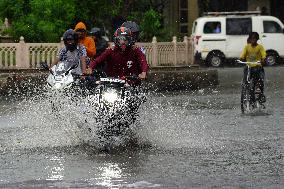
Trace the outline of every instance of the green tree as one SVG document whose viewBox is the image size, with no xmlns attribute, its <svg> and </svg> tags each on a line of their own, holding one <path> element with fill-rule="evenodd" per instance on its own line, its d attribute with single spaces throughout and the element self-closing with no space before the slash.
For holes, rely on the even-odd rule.
<svg viewBox="0 0 284 189">
<path fill-rule="evenodd" d="M 140 25 L 141 25 L 141 30 L 142 30 L 141 34 L 141 38 L 145 40 L 146 41 L 151 41 L 152 37 L 155 36 L 159 35 L 160 32 L 159 32 L 161 25 L 161 21 L 160 23 L 161 18 L 159 14 L 155 11 L 153 9 L 149 9 L 151 10 L 146 11 L 144 15 Z"/>
<path fill-rule="evenodd" d="M 110 31 L 110 38 L 114 31 L 113 18 L 120 16 L 126 20 L 132 20 L 136 22 L 140 25 L 142 32 L 141 36 L 143 41 L 151 41 L 153 34 L 162 40 L 166 38 L 169 32 L 162 32 L 170 30 L 165 28 L 162 23 L 162 12 L 164 8 L 169 0 L 116 0 L 33 0 L 0 0 L 0 19 L 3 20 L 6 16 L 9 20 L 12 28 L 7 32 L 18 41 L 20 36 L 24 36 L 26 42 L 58 42 L 66 29 L 70 28 L 74 28 L 77 22 L 82 21 L 87 25 L 87 29 L 91 29 L 93 27 L 103 27 Z"/>
<path fill-rule="evenodd" d="M 0 8 L 6 7 L 1 13 L 1 17 L 8 17 L 11 22 L 11 28 L 10 33 L 15 39 L 19 39 L 20 36 L 24 36 L 25 40 L 28 42 L 58 42 L 63 33 L 69 26 L 75 16 L 75 3 L 71 0 L 28 0 L 22 1 L 18 0 L 14 1 L 4 0 L 0 3 Z"/>
<path fill-rule="evenodd" d="M 23 16 L 24 16 L 30 12 L 30 5 L 29 1 L 31 0 L 1 0 L 0 3 L 0 18 L 4 18 L 6 17 L 10 19 L 19 18 Z"/>
<path fill-rule="evenodd" d="M 157 0 L 153 1 L 145 0 L 108 0 L 100 1 L 102 0 L 84 1 L 76 0 L 76 7 L 77 13 L 76 22 L 83 21 L 87 24 L 87 29 L 95 26 L 104 27 L 111 32 L 109 37 L 111 37 L 115 29 L 113 24 L 112 19 L 118 16 L 122 17 L 126 20 L 131 20 L 137 22 L 140 26 L 142 32 L 141 35 L 141 41 L 151 41 L 154 35 L 159 36 L 159 40 L 164 40 L 169 38 L 167 34 L 169 34 L 169 28 L 163 30 L 162 19 L 163 21 L 162 14 L 163 9 L 170 0 Z M 86 7 L 90 7 L 87 10 Z M 147 11 L 140 11 L 145 10 Z"/>
</svg>

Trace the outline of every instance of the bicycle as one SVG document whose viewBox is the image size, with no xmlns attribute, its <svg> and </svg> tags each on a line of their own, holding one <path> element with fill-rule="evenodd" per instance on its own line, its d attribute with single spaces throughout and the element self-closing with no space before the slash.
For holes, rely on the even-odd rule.
<svg viewBox="0 0 284 189">
<path fill-rule="evenodd" d="M 241 100 L 241 109 L 242 113 L 248 113 L 252 111 L 254 109 L 259 109 L 257 110 L 264 109 L 265 109 L 265 107 L 263 103 L 265 101 L 264 97 L 265 96 L 261 94 L 260 85 L 262 84 L 254 77 L 252 77 L 251 71 L 251 67 L 257 65 L 261 65 L 260 61 L 254 62 L 244 62 L 240 60 L 237 60 L 237 63 L 244 64 L 247 66 L 247 74 L 246 79 L 242 81 Z"/>
</svg>

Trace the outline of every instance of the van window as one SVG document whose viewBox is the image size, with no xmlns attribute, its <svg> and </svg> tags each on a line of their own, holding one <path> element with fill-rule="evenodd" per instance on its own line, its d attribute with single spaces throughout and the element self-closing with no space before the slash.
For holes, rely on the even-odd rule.
<svg viewBox="0 0 284 189">
<path fill-rule="evenodd" d="M 203 33 L 207 34 L 220 33 L 221 33 L 221 22 L 206 22 L 203 29 Z"/>
<path fill-rule="evenodd" d="M 252 22 L 251 18 L 227 18 L 226 21 L 227 22 L 226 27 L 226 34 L 229 35 L 248 35 L 252 30 Z"/>
<path fill-rule="evenodd" d="M 282 33 L 282 29 L 281 27 L 277 22 L 273 21 L 263 21 L 264 33 Z"/>
</svg>

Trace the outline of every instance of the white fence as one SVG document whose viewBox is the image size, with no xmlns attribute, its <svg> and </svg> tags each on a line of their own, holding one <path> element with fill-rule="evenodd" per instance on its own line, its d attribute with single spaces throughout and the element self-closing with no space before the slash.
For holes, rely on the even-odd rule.
<svg viewBox="0 0 284 189">
<path fill-rule="evenodd" d="M 59 43 L 25 43 L 23 37 L 21 37 L 19 43 L 0 43 L 0 69 L 35 69 L 40 67 L 39 62 L 46 61 L 49 65 L 54 59 L 59 49 L 63 46 L 63 42 Z M 138 46 L 143 46 L 146 51 L 146 56 L 148 63 L 150 67 L 161 66 L 169 66 L 188 65 L 193 63 L 193 54 L 192 47 L 190 42 L 190 38 L 185 36 L 183 42 L 178 42 L 175 36 L 172 42 L 157 42 L 156 37 L 153 37 L 152 43 L 137 43 Z"/>
</svg>

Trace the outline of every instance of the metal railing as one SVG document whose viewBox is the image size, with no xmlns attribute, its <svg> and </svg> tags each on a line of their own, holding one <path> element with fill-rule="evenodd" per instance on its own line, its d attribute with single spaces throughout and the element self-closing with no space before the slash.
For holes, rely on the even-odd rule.
<svg viewBox="0 0 284 189">
<path fill-rule="evenodd" d="M 62 39 L 60 43 L 25 43 L 24 39 L 25 38 L 21 37 L 19 43 L 0 43 L 0 69 L 35 69 L 40 67 L 39 63 L 43 61 L 47 62 L 49 65 L 54 59 L 59 49 L 64 45 Z M 173 37 L 173 42 L 158 42 L 155 36 L 151 43 L 137 43 L 138 46 L 142 46 L 145 48 L 147 61 L 150 67 L 163 66 L 169 66 L 188 65 L 193 63 L 193 52 L 190 38 L 185 36 L 183 42 L 177 42 L 177 38 Z"/>
</svg>

